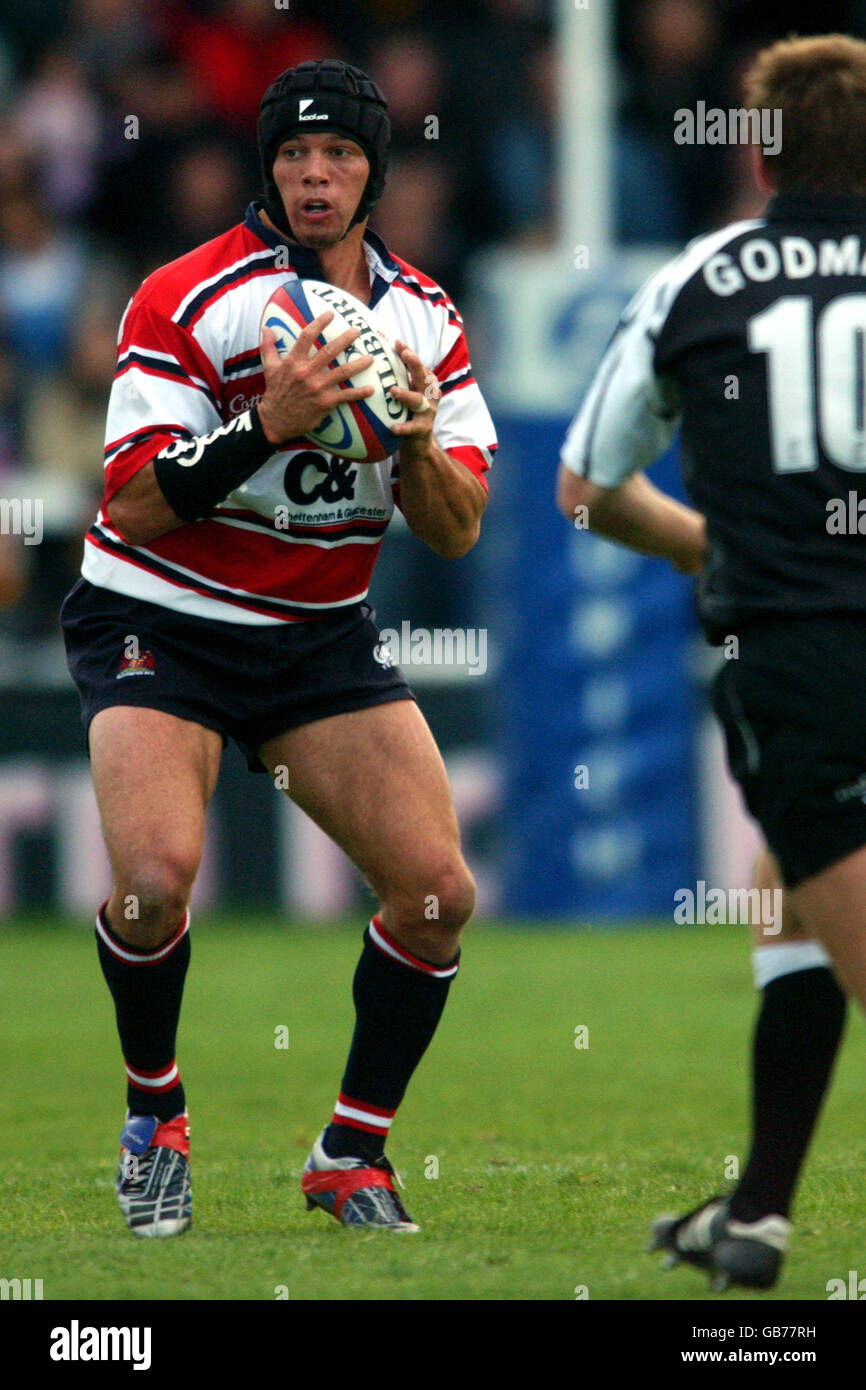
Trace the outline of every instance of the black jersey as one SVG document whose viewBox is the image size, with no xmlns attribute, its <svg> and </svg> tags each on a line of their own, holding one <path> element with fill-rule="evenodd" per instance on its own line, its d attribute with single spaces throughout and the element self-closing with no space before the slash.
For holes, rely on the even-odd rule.
<svg viewBox="0 0 866 1390">
<path fill-rule="evenodd" d="M 866 197 L 789 193 L 773 198 L 763 219 L 737 223 L 695 241 L 648 282 L 628 306 L 566 440 L 562 458 L 567 468 L 604 486 L 614 487 L 663 453 L 680 423 L 683 476 L 692 503 L 707 517 L 708 557 L 698 585 L 698 610 L 709 639 L 716 642 L 751 618 L 866 610 L 866 389 Z"/>
</svg>

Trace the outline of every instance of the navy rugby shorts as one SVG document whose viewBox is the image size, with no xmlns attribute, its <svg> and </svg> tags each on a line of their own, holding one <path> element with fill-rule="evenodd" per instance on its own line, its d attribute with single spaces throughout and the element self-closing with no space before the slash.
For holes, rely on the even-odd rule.
<svg viewBox="0 0 866 1390">
<path fill-rule="evenodd" d="M 724 729 L 730 768 L 780 865 L 783 881 L 790 888 L 866 844 L 866 615 L 835 613 L 806 617 L 781 617 L 749 623 L 738 629 L 739 655 L 725 661 L 714 682 L 713 705 Z"/>
<path fill-rule="evenodd" d="M 100 710 L 113 706 L 138 706 L 160 710 L 213 729 L 240 745 L 252 772 L 266 772 L 256 752 L 264 742 L 295 727 L 327 717 L 415 696 L 381 644 L 372 607 L 363 602 L 322 618 L 290 624 L 259 626 L 201 619 L 99 588 L 80 578 L 62 607 L 61 622 L 70 670 L 79 692 L 85 729 Z"/>
</svg>

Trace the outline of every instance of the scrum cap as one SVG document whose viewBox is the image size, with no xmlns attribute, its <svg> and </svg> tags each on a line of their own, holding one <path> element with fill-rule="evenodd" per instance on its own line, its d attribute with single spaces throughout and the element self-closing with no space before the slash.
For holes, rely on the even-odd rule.
<svg viewBox="0 0 866 1390">
<path fill-rule="evenodd" d="M 266 195 L 264 207 L 277 226 L 286 226 L 286 215 L 272 173 L 275 156 L 281 142 L 301 130 L 334 129 L 351 138 L 364 150 L 370 165 L 369 178 L 350 227 L 365 218 L 383 193 L 387 166 L 390 131 L 386 99 L 376 84 L 362 70 L 338 60 L 318 60 L 305 62 L 282 73 L 267 89 L 263 95 L 257 129 L 258 146 Z"/>
</svg>

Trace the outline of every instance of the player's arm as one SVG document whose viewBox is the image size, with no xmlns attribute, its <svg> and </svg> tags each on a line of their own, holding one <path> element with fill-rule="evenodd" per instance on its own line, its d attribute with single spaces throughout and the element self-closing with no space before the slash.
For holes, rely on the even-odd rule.
<svg viewBox="0 0 866 1390">
<path fill-rule="evenodd" d="M 181 525 L 207 516 L 213 508 L 257 471 L 282 444 L 308 433 L 336 403 L 366 398 L 374 388 L 341 388 L 341 383 L 373 361 L 368 355 L 340 368 L 332 366 L 335 359 L 361 331 L 353 327 L 312 353 L 316 338 L 333 317 L 330 310 L 309 324 L 299 335 L 291 351 L 281 360 L 272 331 L 265 328 L 261 351 L 266 390 L 258 406 L 206 433 L 175 439 L 141 467 L 112 497 L 108 509 L 111 522 L 132 545 L 143 545 Z"/>
<path fill-rule="evenodd" d="M 706 547 L 705 521 L 699 512 L 659 491 L 641 471 L 655 461 L 670 444 L 681 416 L 676 389 L 671 380 L 656 371 L 656 342 L 671 305 L 667 269 L 653 278 L 628 306 L 581 407 L 571 425 L 562 450 L 557 487 L 557 504 L 567 518 L 644 554 L 666 558 L 682 572 L 696 573 L 702 568 Z"/>
<path fill-rule="evenodd" d="M 126 539 L 131 545 L 142 545 L 186 523 L 170 507 L 156 480 L 153 460 L 149 461 L 114 495 L 107 509 L 110 522 Z"/>
<path fill-rule="evenodd" d="M 451 456 L 437 444 L 433 433 L 437 402 L 430 395 L 438 396 L 435 379 L 415 353 L 399 340 L 396 346 L 409 372 L 409 388 L 392 387 L 392 395 L 415 412 L 406 423 L 393 426 L 394 433 L 403 436 L 399 457 L 400 479 L 400 506 L 410 530 L 444 558 L 460 559 L 475 545 L 480 533 L 480 522 L 488 500 L 487 489 L 464 464 Z M 434 390 L 426 396 L 424 391 L 432 384 Z"/>
<path fill-rule="evenodd" d="M 666 558 L 682 573 L 695 574 L 702 568 L 706 549 L 705 519 L 700 512 L 659 491 L 642 472 L 634 474 L 617 487 L 605 487 L 573 473 L 564 463 L 559 468 L 557 502 L 561 511 L 568 519 L 645 555 Z"/>
</svg>

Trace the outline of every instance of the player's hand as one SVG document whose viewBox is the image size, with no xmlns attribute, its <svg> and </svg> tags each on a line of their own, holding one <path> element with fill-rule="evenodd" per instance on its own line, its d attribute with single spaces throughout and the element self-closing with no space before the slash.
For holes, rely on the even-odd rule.
<svg viewBox="0 0 866 1390">
<path fill-rule="evenodd" d="M 410 419 L 404 423 L 392 426 L 392 433 L 403 436 L 401 447 L 401 457 L 405 453 L 417 457 L 425 456 L 433 439 L 433 426 L 441 393 L 434 374 L 406 344 L 397 339 L 395 346 L 398 353 L 407 368 L 409 379 L 409 389 L 395 386 L 391 388 L 391 396 L 408 407 L 412 414 Z"/>
<path fill-rule="evenodd" d="M 258 406 L 259 417 L 267 439 L 275 445 L 302 437 L 317 426 L 335 405 L 358 401 L 374 393 L 374 386 L 345 388 L 342 383 L 372 365 L 373 359 L 369 354 L 352 358 L 351 362 L 341 366 L 334 366 L 335 359 L 359 336 L 359 328 L 349 329 L 319 348 L 315 348 L 316 338 L 333 318 L 333 312 L 327 311 L 315 319 L 302 330 L 289 352 L 281 359 L 273 332 L 268 326 L 262 331 L 261 356 L 266 385 L 266 390 Z"/>
</svg>

